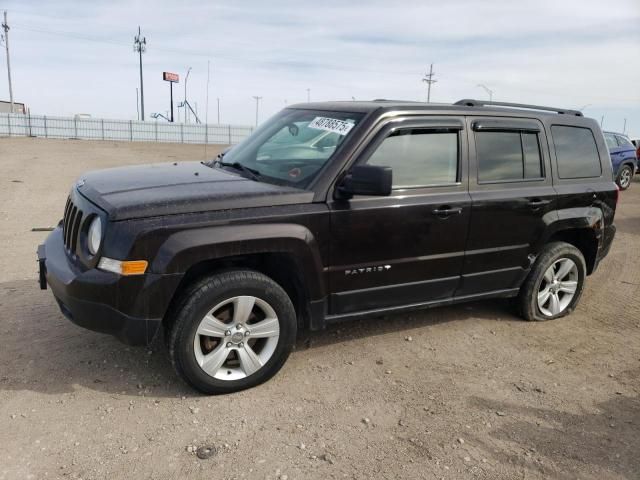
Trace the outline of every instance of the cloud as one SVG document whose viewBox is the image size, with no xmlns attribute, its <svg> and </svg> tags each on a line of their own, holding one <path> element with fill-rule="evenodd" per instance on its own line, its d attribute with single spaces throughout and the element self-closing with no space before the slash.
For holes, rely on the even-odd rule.
<svg viewBox="0 0 640 480">
<path fill-rule="evenodd" d="M 436 101 L 454 101 L 459 98 L 485 96 L 476 84 L 484 83 L 495 91 L 495 99 L 575 107 L 591 104 L 586 113 L 599 117 L 603 114 L 619 131 L 624 117 L 640 136 L 640 62 L 636 61 L 640 45 L 640 5 L 637 0 L 585 1 L 542 0 L 534 3 L 506 1 L 426 1 L 314 2 L 274 0 L 267 2 L 184 2 L 107 1 L 83 2 L 66 0 L 61 2 L 9 2 L 12 53 L 15 97 L 31 106 L 33 112 L 52 114 L 90 113 L 96 116 L 135 118 L 135 89 L 138 84 L 138 64 L 131 45 L 139 23 L 148 42 L 148 52 L 143 56 L 145 72 L 145 104 L 147 113 L 168 110 L 168 85 L 160 80 L 163 69 L 183 74 L 192 66 L 187 95 L 201 113 L 205 110 L 207 61 L 211 61 L 209 119 L 215 119 L 215 98 L 221 98 L 222 122 L 252 123 L 256 110 L 252 95 L 262 95 L 261 118 L 265 118 L 286 104 L 305 101 L 308 87 L 313 100 L 385 98 L 425 99 L 425 87 L 420 80 L 429 63 L 434 63 L 438 80 L 431 94 Z M 6 77 L 0 74 L 0 98 L 7 92 Z M 173 91 L 178 99 L 184 96 L 183 82 Z"/>
</svg>

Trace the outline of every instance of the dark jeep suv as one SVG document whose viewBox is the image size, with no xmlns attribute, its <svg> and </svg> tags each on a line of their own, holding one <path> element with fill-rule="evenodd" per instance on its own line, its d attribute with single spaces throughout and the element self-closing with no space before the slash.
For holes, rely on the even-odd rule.
<svg viewBox="0 0 640 480">
<path fill-rule="evenodd" d="M 87 173 L 72 188 L 61 222 L 38 250 L 41 287 L 49 285 L 63 313 L 77 325 L 114 335 L 129 344 L 146 344 L 162 327 L 176 372 L 193 387 L 207 393 L 231 392 L 260 384 L 275 374 L 286 361 L 300 329 L 317 330 L 332 322 L 494 297 L 513 297 L 523 319 L 546 320 L 565 316 L 577 306 L 586 278 L 609 251 L 615 231 L 613 222 L 618 194 L 605 141 L 597 123 L 576 111 L 526 105 L 465 100 L 449 106 L 382 100 L 367 102 L 308 103 L 287 108 L 260 127 L 250 137 L 214 161 L 134 166 Z"/>
</svg>

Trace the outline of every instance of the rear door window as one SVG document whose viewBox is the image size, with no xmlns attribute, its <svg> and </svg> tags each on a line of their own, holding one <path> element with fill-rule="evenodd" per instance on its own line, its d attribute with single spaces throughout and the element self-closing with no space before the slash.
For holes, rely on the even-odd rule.
<svg viewBox="0 0 640 480">
<path fill-rule="evenodd" d="M 509 181 L 519 181 L 535 179 L 541 179 L 543 174 L 538 134 L 534 132 L 506 131 L 476 131 L 475 136 L 478 166 L 478 181 L 482 183 Z"/>
<path fill-rule="evenodd" d="M 553 125 L 551 129 L 556 155 L 558 170 L 558 175 L 560 179 L 588 178 L 599 177 L 602 172 L 598 151 L 594 135 L 589 128 L 558 125 Z"/>
<path fill-rule="evenodd" d="M 604 135 L 607 145 L 609 149 L 617 148 L 618 147 L 618 143 L 614 135 L 606 133 Z"/>
</svg>

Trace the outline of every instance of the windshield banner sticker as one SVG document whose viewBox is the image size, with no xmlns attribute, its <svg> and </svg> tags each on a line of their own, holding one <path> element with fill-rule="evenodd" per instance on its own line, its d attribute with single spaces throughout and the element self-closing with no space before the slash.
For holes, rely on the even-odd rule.
<svg viewBox="0 0 640 480">
<path fill-rule="evenodd" d="M 315 117 L 308 125 L 308 127 L 314 129 L 327 131 L 339 134 L 340 135 L 345 135 L 353 128 L 354 124 L 346 121 L 331 118 L 323 117 Z"/>
</svg>

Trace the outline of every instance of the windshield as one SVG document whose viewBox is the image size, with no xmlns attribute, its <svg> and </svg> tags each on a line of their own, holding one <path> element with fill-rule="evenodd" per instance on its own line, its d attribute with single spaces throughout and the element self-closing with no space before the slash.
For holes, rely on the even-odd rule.
<svg viewBox="0 0 640 480">
<path fill-rule="evenodd" d="M 311 110 L 285 109 L 266 122 L 249 137 L 226 153 L 219 164 L 253 172 L 257 179 L 275 183 L 286 184 L 302 188 L 306 188 L 348 135 L 352 129 L 362 118 L 363 114 L 355 113 Z"/>
</svg>

